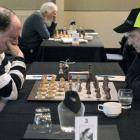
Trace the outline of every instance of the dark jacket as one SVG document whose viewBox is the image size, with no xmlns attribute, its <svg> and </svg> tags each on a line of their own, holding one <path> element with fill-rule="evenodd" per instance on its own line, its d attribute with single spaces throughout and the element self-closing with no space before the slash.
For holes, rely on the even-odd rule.
<svg viewBox="0 0 140 140">
<path fill-rule="evenodd" d="M 134 98 L 136 99 L 140 99 L 140 54 L 137 54 L 134 60 L 129 69 L 126 77 L 127 87 L 133 90 Z"/>
<path fill-rule="evenodd" d="M 52 22 L 51 26 L 50 27 L 46 27 L 48 26 L 46 25 L 40 12 L 38 11 L 35 12 L 27 18 L 23 25 L 22 34 L 21 33 L 20 43 L 21 49 L 23 52 L 25 56 L 26 61 L 28 59 L 32 60 L 30 61 L 35 61 L 35 57 L 37 56 L 38 50 L 42 41 L 44 40 L 42 39 L 47 39 L 52 36 L 53 36 L 53 35 L 55 31 L 56 23 Z"/>
<path fill-rule="evenodd" d="M 41 43 L 43 39 L 47 39 L 54 34 L 55 29 L 56 25 L 56 23 L 52 23 L 51 27 L 49 29 L 47 26 L 44 22 L 40 12 L 35 12 L 27 18 L 23 26 L 21 38 L 21 42 L 23 43 L 23 46 L 27 47 L 32 48 L 40 46 L 40 42 Z"/>
</svg>

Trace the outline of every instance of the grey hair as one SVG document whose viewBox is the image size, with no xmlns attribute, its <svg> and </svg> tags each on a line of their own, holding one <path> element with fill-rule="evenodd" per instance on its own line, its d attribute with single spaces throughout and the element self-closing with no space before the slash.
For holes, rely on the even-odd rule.
<svg viewBox="0 0 140 140">
<path fill-rule="evenodd" d="M 57 4 L 55 4 L 52 2 L 47 2 L 45 3 L 41 6 L 40 11 L 42 14 L 46 12 L 48 13 L 52 13 L 53 11 L 57 11 L 58 9 L 56 5 Z"/>
</svg>

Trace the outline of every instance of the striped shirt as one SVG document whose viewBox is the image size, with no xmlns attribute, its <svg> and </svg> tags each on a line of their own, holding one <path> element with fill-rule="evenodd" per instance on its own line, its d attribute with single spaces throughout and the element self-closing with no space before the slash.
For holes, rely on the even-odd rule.
<svg viewBox="0 0 140 140">
<path fill-rule="evenodd" d="M 0 96 L 2 99 L 11 100 L 15 100 L 17 99 L 19 90 L 22 88 L 24 81 L 25 77 L 26 67 L 24 60 L 24 58 L 20 57 L 15 57 L 13 61 L 12 62 L 8 61 L 8 59 L 6 58 L 4 53 L 0 54 Z"/>
</svg>

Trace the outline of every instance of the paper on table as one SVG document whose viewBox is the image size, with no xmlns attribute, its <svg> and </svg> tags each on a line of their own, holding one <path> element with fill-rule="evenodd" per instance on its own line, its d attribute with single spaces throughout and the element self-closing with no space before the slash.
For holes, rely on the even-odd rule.
<svg viewBox="0 0 140 140">
<path fill-rule="evenodd" d="M 65 43 L 72 43 L 72 38 L 61 38 L 62 42 Z M 87 43 L 89 41 L 84 39 L 79 39 L 79 42 L 83 42 Z"/>
<path fill-rule="evenodd" d="M 98 126 L 98 121 L 97 116 L 85 116 L 83 117 L 75 117 L 75 140 L 78 140 L 87 138 L 87 137 L 92 140 L 97 140 L 98 128 L 97 130 Z"/>
<path fill-rule="evenodd" d="M 104 77 L 107 76 L 108 76 L 109 81 L 125 81 L 125 76 L 111 75 L 96 75 L 95 77 L 98 79 L 96 80 L 103 81 Z"/>
<path fill-rule="evenodd" d="M 86 32 L 85 35 L 92 35 L 90 36 L 94 35 L 98 35 L 98 33 L 96 32 Z"/>
<path fill-rule="evenodd" d="M 43 75 L 26 75 L 26 80 L 40 80 L 42 76 Z M 47 74 L 47 79 L 50 80 L 51 80 L 52 76 L 52 74 Z"/>
<path fill-rule="evenodd" d="M 42 75 L 26 75 L 26 80 L 40 80 Z"/>
<path fill-rule="evenodd" d="M 50 38 L 47 40 L 54 41 L 61 41 L 61 39 L 57 38 Z"/>
</svg>

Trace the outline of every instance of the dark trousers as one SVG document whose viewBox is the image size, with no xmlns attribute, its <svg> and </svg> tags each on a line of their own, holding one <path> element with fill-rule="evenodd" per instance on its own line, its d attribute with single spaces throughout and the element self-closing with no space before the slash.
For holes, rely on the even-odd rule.
<svg viewBox="0 0 140 140">
<path fill-rule="evenodd" d="M 22 47 L 21 49 L 23 53 L 25 58 L 25 62 L 27 63 L 31 63 L 35 61 L 37 61 L 38 52 L 38 48 L 29 49 L 25 48 Z"/>
</svg>

